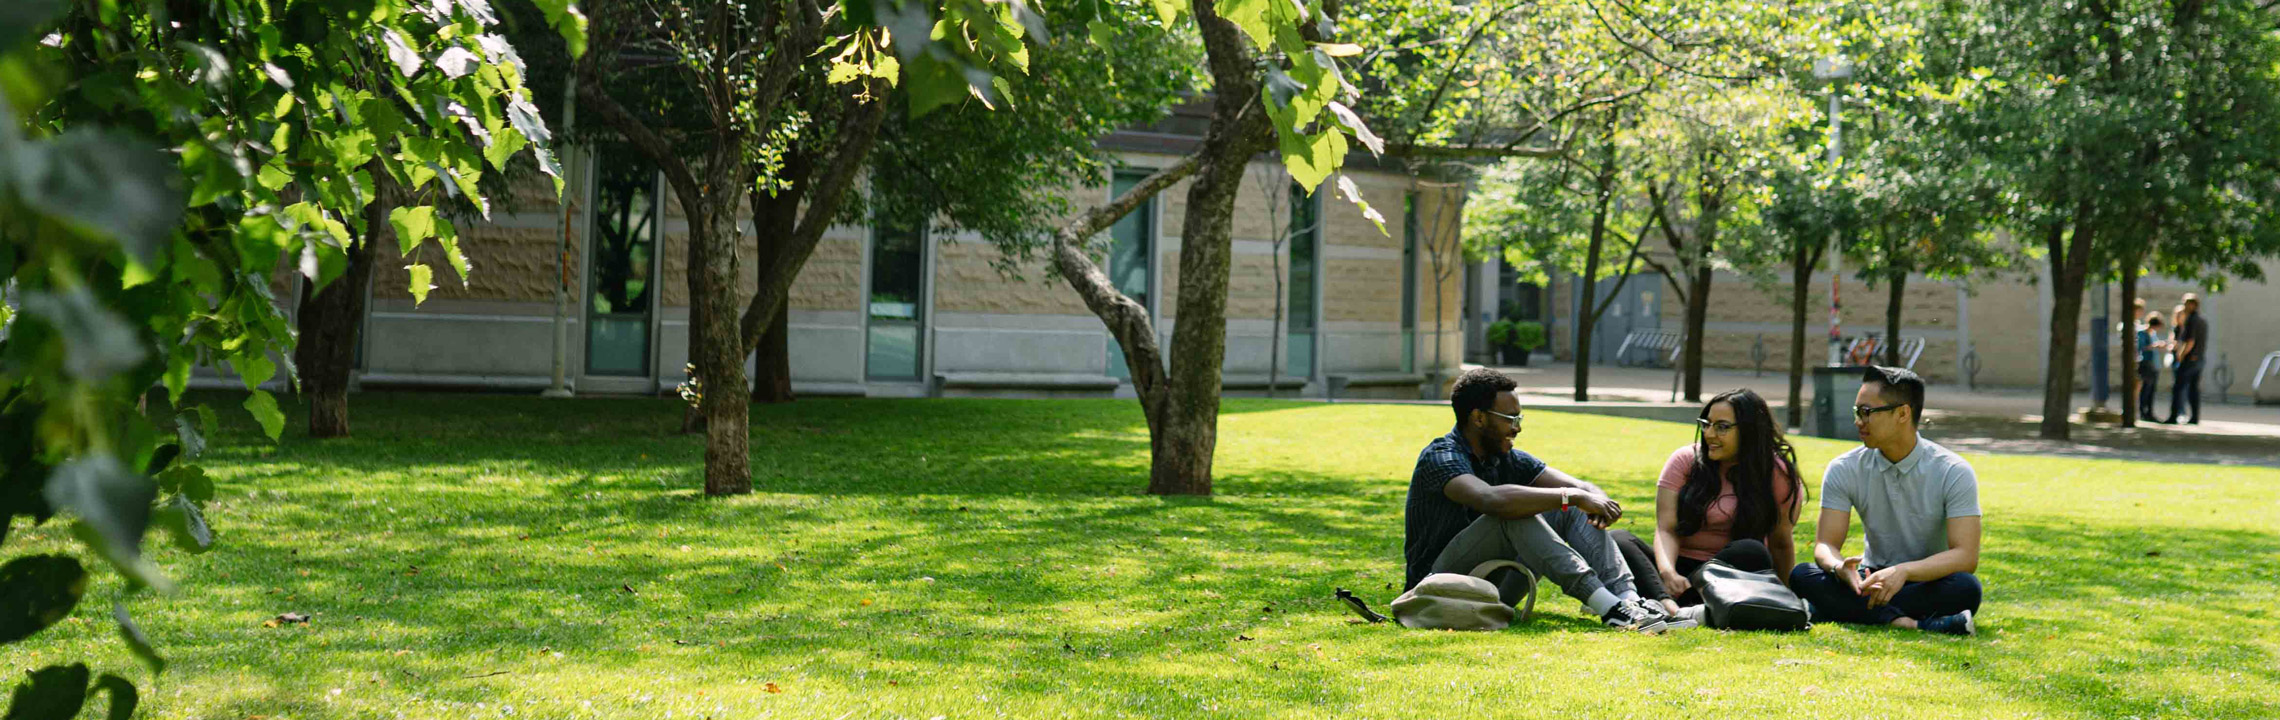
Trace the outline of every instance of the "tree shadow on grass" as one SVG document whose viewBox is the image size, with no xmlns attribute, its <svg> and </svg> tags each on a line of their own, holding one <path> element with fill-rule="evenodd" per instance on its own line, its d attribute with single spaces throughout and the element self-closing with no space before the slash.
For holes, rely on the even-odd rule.
<svg viewBox="0 0 2280 720">
<path fill-rule="evenodd" d="M 459 412 L 460 396 L 385 398 L 351 440 L 219 447 L 228 498 L 214 511 L 229 551 L 179 560 L 195 589 L 143 621 L 186 669 L 300 655 L 377 671 L 431 696 L 476 700 L 498 693 L 496 680 L 465 679 L 469 660 L 543 673 L 542 652 L 567 651 L 563 667 L 598 673 L 660 660 L 812 674 L 849 687 L 894 676 L 920 688 L 968 681 L 1027 696 L 1074 692 L 1095 713 L 1124 698 L 1218 698 L 1229 714 L 1261 714 L 1352 702 L 1367 689 L 1280 638 L 1330 635 L 1346 615 L 1328 598 L 1332 586 L 1364 591 L 1400 581 L 1401 479 L 1270 468 L 1226 472 L 1216 499 L 1145 498 L 1146 438 L 1135 408 L 1129 421 L 1056 403 L 937 402 L 816 401 L 755 414 L 756 496 L 716 501 L 696 496 L 696 438 L 609 430 L 677 418 L 638 401 L 584 400 L 568 419 L 540 400 L 509 398 Z M 2280 538 L 2253 531 L 2090 524 L 2032 515 L 1991 521 L 1982 575 L 1989 585 L 1985 637 L 1965 644 L 1913 636 L 1904 656 L 1949 669 L 1959 683 L 2041 685 L 2114 702 L 2070 707 L 2060 698 L 2036 699 L 2053 714 L 2157 714 L 2154 700 L 2113 680 L 2159 675 L 2168 666 L 2226 667 L 2274 684 L 2273 657 L 2227 630 L 2271 627 L 2272 579 L 2249 573 L 2280 555 Z M 1539 598 L 1539 618 L 1507 632 L 1527 644 L 1596 627 L 1555 592 Z M 1471 640 L 1416 633 L 1369 652 L 1379 668 L 1425 663 Z M 264 616 L 288 609 L 319 612 L 320 629 L 305 637 L 255 629 Z M 1864 665 L 1897 658 L 1845 645 L 1853 631 L 1823 628 L 1796 642 L 1838 650 Z M 2137 656 L 2135 665 L 2038 657 L 2035 649 L 2088 647 Z M 238 522 L 259 522 L 264 532 L 228 534 Z"/>
</svg>

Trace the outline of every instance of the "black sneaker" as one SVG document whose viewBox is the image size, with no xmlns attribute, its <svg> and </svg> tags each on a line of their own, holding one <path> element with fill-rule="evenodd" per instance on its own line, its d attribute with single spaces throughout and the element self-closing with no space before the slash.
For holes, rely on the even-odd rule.
<svg viewBox="0 0 2280 720">
<path fill-rule="evenodd" d="M 1923 631 L 1961 636 L 1970 636 L 1975 634 L 1975 625 L 1972 611 L 1966 610 L 1956 614 L 1931 618 L 1921 622 L 1918 627 Z"/>
<path fill-rule="evenodd" d="M 1619 603 L 1601 617 L 1607 627 L 1638 632 L 1644 634 L 1660 634 L 1667 629 L 1666 620 L 1660 610 L 1651 608 L 1641 601 L 1627 600 Z"/>
</svg>

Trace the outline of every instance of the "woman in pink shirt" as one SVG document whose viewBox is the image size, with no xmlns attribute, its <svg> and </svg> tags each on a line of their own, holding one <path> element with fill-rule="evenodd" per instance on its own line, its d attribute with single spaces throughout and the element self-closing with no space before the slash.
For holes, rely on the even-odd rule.
<svg viewBox="0 0 2280 720">
<path fill-rule="evenodd" d="M 1652 546 L 1625 530 L 1611 532 L 1631 569 L 1642 596 L 1659 601 L 1675 617 L 1683 606 L 1700 605 L 1698 569 L 1713 559 L 1748 572 L 1790 567 L 1795 561 L 1794 526 L 1798 519 L 1803 486 L 1794 473 L 1795 455 L 1764 400 L 1751 390 L 1741 388 L 1712 397 L 1698 417 L 1698 441 L 1675 450 L 1666 462 L 1657 485 L 1656 524 Z"/>
</svg>

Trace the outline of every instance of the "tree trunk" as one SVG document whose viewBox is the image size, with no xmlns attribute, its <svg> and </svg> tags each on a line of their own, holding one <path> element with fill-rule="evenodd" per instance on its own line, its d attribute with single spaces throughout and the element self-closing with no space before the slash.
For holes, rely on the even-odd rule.
<svg viewBox="0 0 2280 720">
<path fill-rule="evenodd" d="M 1897 367 L 1901 364 L 1900 355 L 1900 332 L 1903 309 L 1904 292 L 1908 277 L 1906 272 L 1896 272 L 1889 277 L 1888 300 L 1883 361 L 1885 365 Z"/>
<path fill-rule="evenodd" d="M 1584 274 L 1580 281 L 1582 300 L 1578 305 L 1578 318 L 1574 356 L 1574 390 L 1573 399 L 1577 402 L 1588 402 L 1588 393 L 1592 342 L 1598 313 L 1587 311 L 1597 305 L 1596 285 L 1601 257 L 1603 253 L 1607 216 L 1613 193 L 1611 188 L 1614 158 L 1613 148 L 1609 147 L 1603 157 L 1597 180 L 1598 195 L 1590 230 Z"/>
<path fill-rule="evenodd" d="M 788 303 L 778 303 L 776 311 L 766 324 L 754 351 L 754 372 L 751 397 L 755 404 L 777 404 L 795 401 L 788 355 Z M 758 192 L 751 195 L 758 255 L 763 256 L 775 251 L 784 243 L 795 242 L 800 197 L 807 183 L 795 181 L 796 189 L 784 189 L 773 197 Z M 794 170 L 803 177 L 813 164 L 801 158 Z M 754 273 L 762 272 L 765 264 L 755 261 Z M 793 167 L 793 163 L 787 160 L 787 167 Z M 755 288 L 764 284 L 756 281 Z"/>
<path fill-rule="evenodd" d="M 2143 410 L 2138 404 L 2141 382 L 2137 363 L 2139 352 L 2136 342 L 2136 321 L 2134 318 L 2120 329 L 2121 376 L 2125 388 L 2122 401 L 2122 427 L 2135 427 L 2138 416 Z M 2121 271 L 2121 306 L 2125 312 L 2132 312 L 2138 299 L 2137 286 L 2139 277 L 2138 260 L 2133 256 L 2123 260 Z"/>
<path fill-rule="evenodd" d="M 752 397 L 753 402 L 763 404 L 779 404 L 795 401 L 788 355 L 788 304 L 779 304 L 775 317 L 762 337 L 756 352 Z"/>
<path fill-rule="evenodd" d="M 1168 386 L 1150 418 L 1153 453 L 1149 494 L 1210 495 L 1225 348 L 1226 304 L 1231 265 L 1233 209 L 1250 159 L 1271 146 L 1273 137 L 1260 96 L 1260 79 L 1250 51 L 1235 24 L 1219 16 L 1211 0 L 1194 0 L 1190 3 L 1205 41 L 1214 84 L 1212 121 L 1198 153 L 1202 163 L 1189 190 L 1181 237 L 1177 322 L 1172 337 Z"/>
<path fill-rule="evenodd" d="M 376 163 L 369 167 L 375 183 L 375 199 L 364 208 L 366 231 L 347 248 L 347 266 L 342 274 L 320 290 L 309 280 L 297 313 L 298 336 L 293 361 L 299 372 L 301 390 L 310 403 L 309 433 L 312 438 L 338 438 L 351 436 L 347 394 L 351 379 L 377 243 L 394 238 L 394 230 L 387 217 L 397 201 L 395 183 Z"/>
<path fill-rule="evenodd" d="M 715 195 L 721 202 L 689 203 L 690 235 L 689 271 L 690 299 L 690 358 L 701 384 L 702 395 L 697 409 L 703 420 L 706 439 L 705 464 L 705 492 L 714 496 L 749 493 L 751 486 L 748 449 L 749 395 L 737 313 L 738 285 L 735 220 L 741 192 L 731 190 Z"/>
<path fill-rule="evenodd" d="M 1201 151 L 1205 162 L 1190 188 L 1182 230 L 1177 317 L 1170 350 L 1171 364 L 1166 400 L 1151 420 L 1153 458 L 1149 493 L 1161 495 L 1210 495 L 1225 347 L 1226 299 L 1230 276 L 1234 206 L 1249 159 L 1267 147 L 1271 132 L 1258 108 L 1246 114 L 1243 106 L 1259 102 L 1255 80 L 1233 93 L 1223 90 L 1215 98 L 1214 131 Z"/>
<path fill-rule="evenodd" d="M 1811 251 L 1800 241 L 1792 251 L 1792 329 L 1789 352 L 1787 428 L 1803 428 L 1803 413 L 1802 388 L 1805 370 L 1804 351 L 1811 275 L 1819 254 Z"/>
<path fill-rule="evenodd" d="M 2052 273 L 2053 308 L 2049 323 L 2051 342 L 2047 355 L 2048 363 L 2040 438 L 2054 440 L 2069 440 L 2070 421 L 2078 329 L 2090 252 L 2095 232 L 2089 202 L 2079 203 L 2071 224 L 2072 232 L 2062 248 L 2059 241 L 2065 225 L 2055 226 L 2047 235 L 2046 244 L 2049 248 Z"/>
<path fill-rule="evenodd" d="M 1702 365 L 1704 354 L 1704 337 L 1706 330 L 1707 308 L 1712 281 L 1712 268 L 1705 261 L 1695 272 L 1689 299 L 1693 301 L 1687 306 L 1684 382 L 1684 396 L 1688 402 L 1700 402 L 1702 385 Z"/>
<path fill-rule="evenodd" d="M 1700 402 L 1707 312 L 1713 275 L 1712 259 L 1723 211 L 1721 195 L 1706 178 L 1698 200 L 1701 211 L 1696 229 L 1698 236 L 1694 248 L 1696 254 L 1693 277 L 1687 299 L 1686 332 L 1683 358 L 1684 396 L 1688 402 Z"/>
</svg>

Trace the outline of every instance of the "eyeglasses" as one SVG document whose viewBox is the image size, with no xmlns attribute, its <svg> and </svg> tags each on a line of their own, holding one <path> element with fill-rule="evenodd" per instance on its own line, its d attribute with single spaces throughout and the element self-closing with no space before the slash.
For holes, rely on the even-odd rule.
<svg viewBox="0 0 2280 720">
<path fill-rule="evenodd" d="M 1504 419 L 1510 423 L 1517 432 L 1520 429 L 1524 414 L 1518 413 L 1508 415 L 1491 410 L 1485 409 L 1481 411 L 1493 416 Z"/>
<path fill-rule="evenodd" d="M 1857 405 L 1853 407 L 1853 413 L 1857 420 L 1865 422 L 1871 415 L 1906 406 L 1908 403 L 1895 403 L 1887 405 L 1874 407 L 1863 405 Z"/>
<path fill-rule="evenodd" d="M 1725 421 L 1718 421 L 1714 422 L 1704 418 L 1697 418 L 1698 424 L 1704 432 L 1722 435 L 1732 432 L 1737 427 L 1736 423 Z"/>
</svg>

